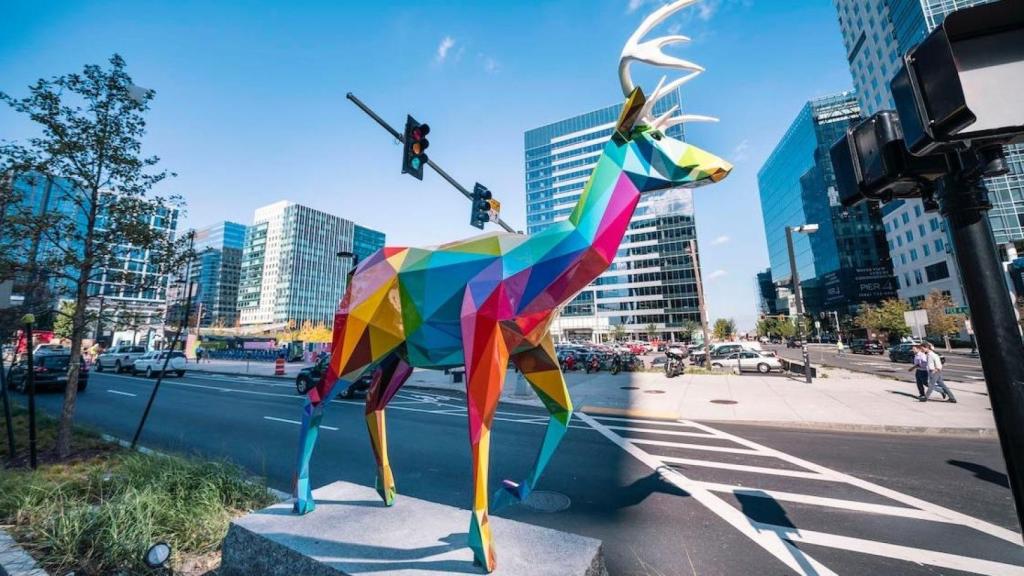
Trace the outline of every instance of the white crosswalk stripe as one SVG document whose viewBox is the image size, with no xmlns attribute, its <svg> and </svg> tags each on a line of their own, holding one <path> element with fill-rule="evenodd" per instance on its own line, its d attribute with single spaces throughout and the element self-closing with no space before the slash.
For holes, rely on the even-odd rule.
<svg viewBox="0 0 1024 576">
<path fill-rule="evenodd" d="M 749 516 L 722 497 L 758 498 L 892 519 L 887 521 L 920 521 L 973 529 L 980 533 L 979 538 L 996 538 L 1004 543 L 992 542 L 996 546 L 1012 545 L 1010 558 L 1021 546 L 1021 536 L 1013 531 L 912 496 L 836 471 L 701 423 L 683 420 L 672 422 L 581 414 L 580 419 L 691 496 L 785 564 L 796 574 L 820 576 L 837 573 L 811 556 L 806 545 L 837 549 L 975 574 L 1024 576 L 1024 567 L 988 559 L 885 542 L 892 534 L 880 533 L 877 540 L 765 523 Z M 807 487 L 846 485 L 849 492 L 867 492 L 893 502 L 864 501 L 757 487 L 757 477 L 789 477 L 797 481 L 820 481 L 826 484 L 811 483 Z M 701 481 L 690 476 L 699 476 L 698 470 L 712 470 L 738 473 L 736 483 Z M 708 452 L 708 458 L 682 457 L 665 454 L 674 450 Z M 737 455 L 750 457 L 749 463 L 719 461 L 715 453 L 736 459 Z M 767 466 L 771 459 L 789 466 L 785 468 Z M 699 438 L 714 439 L 714 444 L 702 444 Z"/>
</svg>

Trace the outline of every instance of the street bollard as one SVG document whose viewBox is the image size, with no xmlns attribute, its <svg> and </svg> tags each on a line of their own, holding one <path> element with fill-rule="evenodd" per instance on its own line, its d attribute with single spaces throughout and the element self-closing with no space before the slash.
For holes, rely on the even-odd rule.
<svg viewBox="0 0 1024 576">
<path fill-rule="evenodd" d="M 806 383 L 812 383 L 810 362 L 808 349 L 806 343 L 802 347 L 802 352 L 804 368 L 805 379 Z"/>
</svg>

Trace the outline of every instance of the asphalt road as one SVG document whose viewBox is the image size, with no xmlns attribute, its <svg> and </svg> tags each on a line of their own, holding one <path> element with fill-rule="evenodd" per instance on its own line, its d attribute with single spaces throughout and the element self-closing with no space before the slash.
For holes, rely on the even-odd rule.
<svg viewBox="0 0 1024 576">
<path fill-rule="evenodd" d="M 894 378 L 914 382 L 914 374 L 908 370 L 913 366 L 905 363 L 895 363 L 890 360 L 887 353 L 883 355 L 852 354 L 848 348 L 845 354 L 839 355 L 834 345 L 811 345 L 807 346 L 812 364 L 829 366 Z M 942 350 L 937 351 L 945 357 L 944 375 L 946 380 L 963 382 L 984 381 L 980 359 L 957 353 L 948 353 Z M 768 346 L 767 348 L 776 351 L 780 356 L 795 360 L 802 360 L 802 351 L 798 348 L 787 348 L 783 346 Z"/>
<path fill-rule="evenodd" d="M 939 574 L 1024 574 L 1024 553 L 997 443 L 993 440 L 816 432 L 682 421 L 672 422 L 578 415 L 537 489 L 563 494 L 571 500 L 569 508 L 551 514 L 522 505 L 497 511 L 498 515 L 602 539 L 612 575 Z M 164 381 L 141 443 L 155 449 L 229 459 L 266 478 L 273 487 L 288 491 L 294 465 L 301 400 L 287 383 L 265 379 L 196 374 Z M 464 508 L 470 503 L 470 459 L 463 399 L 456 394 L 406 388 L 393 402 L 388 416 L 391 459 L 400 493 Z M 375 468 L 359 401 L 339 401 L 328 409 L 311 471 L 314 486 L 339 479 L 372 486 Z M 78 421 L 122 438 L 130 438 L 154 381 L 126 376 L 94 373 L 89 387 L 79 399 Z M 533 462 L 544 430 L 544 415 L 537 409 L 502 404 L 493 434 L 491 485 L 503 478 L 519 479 Z M 39 406 L 56 414 L 61 397 L 41 395 Z"/>
</svg>

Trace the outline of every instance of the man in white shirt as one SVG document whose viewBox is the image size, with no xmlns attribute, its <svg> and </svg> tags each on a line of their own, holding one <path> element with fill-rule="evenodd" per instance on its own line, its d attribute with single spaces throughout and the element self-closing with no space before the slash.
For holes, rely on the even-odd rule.
<svg viewBox="0 0 1024 576">
<path fill-rule="evenodd" d="M 949 402 L 956 403 L 957 401 L 951 390 L 945 384 L 942 374 L 943 368 L 943 364 L 940 357 L 934 350 L 934 346 L 930 343 L 923 344 L 927 350 L 927 363 L 929 379 L 929 385 L 924 397 L 920 401 L 927 401 L 933 391 L 937 388 L 947 397 Z"/>
</svg>

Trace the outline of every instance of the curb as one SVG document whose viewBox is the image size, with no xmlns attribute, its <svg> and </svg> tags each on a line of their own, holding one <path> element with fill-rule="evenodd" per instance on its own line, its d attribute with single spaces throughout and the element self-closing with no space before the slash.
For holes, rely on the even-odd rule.
<svg viewBox="0 0 1024 576">
<path fill-rule="evenodd" d="M 0 529 L 0 576 L 49 576 L 23 548 L 15 542 L 6 530 Z"/>
<path fill-rule="evenodd" d="M 289 375 L 281 376 L 248 373 L 242 372 L 231 372 L 196 369 L 190 369 L 189 372 L 214 375 L 235 376 L 253 377 L 286 380 L 292 380 L 296 377 L 294 375 L 290 376 Z"/>
<path fill-rule="evenodd" d="M 866 433 L 875 434 L 946 436 L 967 438 L 990 439 L 998 438 L 996 428 L 966 428 L 880 425 L 848 423 L 813 422 L 761 421 L 712 420 L 700 419 L 699 422 L 745 426 L 758 426 L 789 429 Z"/>
</svg>

